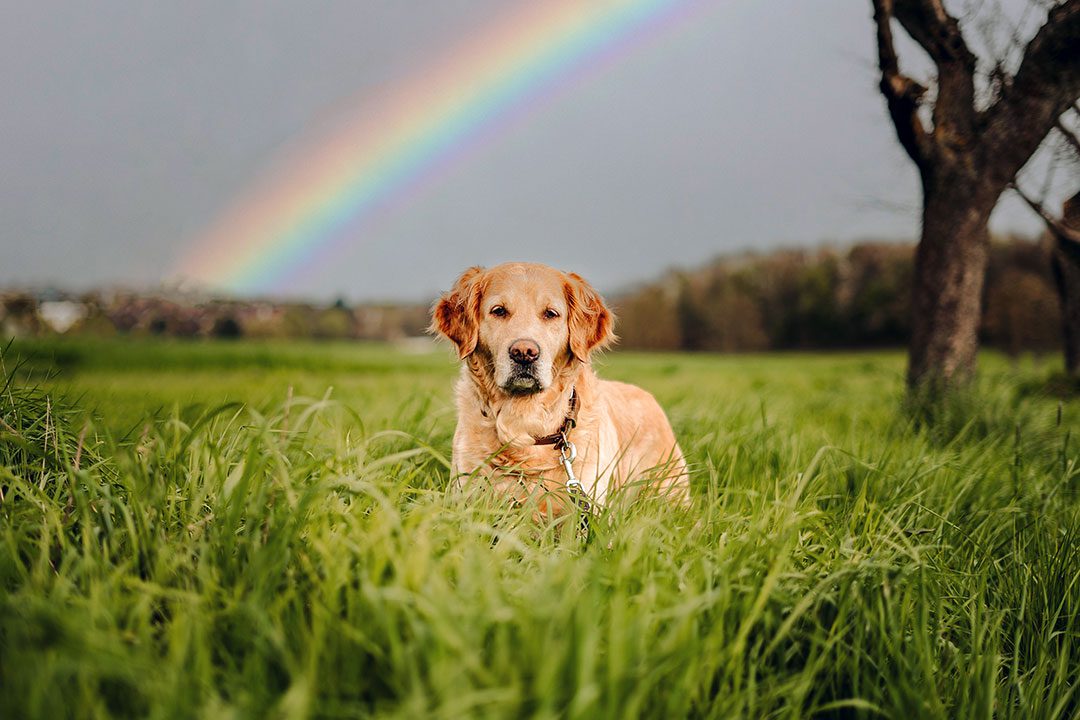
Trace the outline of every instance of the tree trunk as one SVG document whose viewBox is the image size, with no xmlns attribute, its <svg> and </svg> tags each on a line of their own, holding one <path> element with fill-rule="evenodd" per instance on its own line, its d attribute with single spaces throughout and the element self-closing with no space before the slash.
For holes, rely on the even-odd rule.
<svg viewBox="0 0 1080 720">
<path fill-rule="evenodd" d="M 1080 379 L 1080 244 L 1063 237 L 1055 237 L 1055 247 L 1053 255 L 1053 270 L 1058 289 L 1061 310 L 1063 329 L 1065 368 L 1067 375 Z"/>
<path fill-rule="evenodd" d="M 916 255 L 913 297 L 912 337 L 909 351 L 908 384 L 913 389 L 920 387 L 944 388 L 961 384 L 969 379 L 975 369 L 983 290 L 989 250 L 988 219 L 1000 193 L 975 192 L 970 173 L 965 178 L 950 174 L 939 179 L 924 177 L 923 228 Z"/>
</svg>

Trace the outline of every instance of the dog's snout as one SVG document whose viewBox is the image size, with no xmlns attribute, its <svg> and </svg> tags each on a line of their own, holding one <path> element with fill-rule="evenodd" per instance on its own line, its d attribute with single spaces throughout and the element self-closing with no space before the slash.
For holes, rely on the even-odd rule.
<svg viewBox="0 0 1080 720">
<path fill-rule="evenodd" d="M 509 354 L 512 360 L 518 363 L 523 364 L 531 363 L 537 360 L 540 354 L 540 349 L 537 343 L 528 339 L 518 339 L 511 344 L 509 350 Z"/>
</svg>

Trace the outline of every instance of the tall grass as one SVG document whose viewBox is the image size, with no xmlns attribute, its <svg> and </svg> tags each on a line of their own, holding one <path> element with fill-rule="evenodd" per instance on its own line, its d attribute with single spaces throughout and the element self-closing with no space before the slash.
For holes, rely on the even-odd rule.
<svg viewBox="0 0 1080 720">
<path fill-rule="evenodd" d="M 1054 401 L 1020 395 L 1014 375 L 992 372 L 969 408 L 944 431 L 929 429 L 901 411 L 892 365 L 863 357 L 784 360 L 760 397 L 724 395 L 706 357 L 613 357 L 608 375 L 643 378 L 664 397 L 694 468 L 694 507 L 684 511 L 649 502 L 601 511 L 588 544 L 483 495 L 464 498 L 447 491 L 451 418 L 444 390 L 404 395 L 389 388 L 380 404 L 297 395 L 193 409 L 175 406 L 124 432 L 65 399 L 55 384 L 12 379 L 0 401 L 0 717 L 11 718 L 102 717 L 620 718 L 643 717 L 1078 717 L 1080 654 L 1080 470 L 1067 407 L 1060 421 Z M 107 399 L 90 394 L 98 413 L 108 414 Z"/>
</svg>

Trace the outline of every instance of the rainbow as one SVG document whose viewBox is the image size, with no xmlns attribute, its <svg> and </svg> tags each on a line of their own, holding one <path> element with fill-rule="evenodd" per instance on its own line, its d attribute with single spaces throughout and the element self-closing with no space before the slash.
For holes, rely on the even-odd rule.
<svg viewBox="0 0 1080 720">
<path fill-rule="evenodd" d="M 178 280 L 205 288 L 247 294 L 281 291 L 291 279 L 346 242 L 358 242 L 367 226 L 406 204 L 417 191 L 443 174 L 453 162 L 516 119 L 535 111 L 544 101 L 583 72 L 614 62 L 703 3 L 695 0 L 531 0 L 488 24 L 450 53 L 392 91 L 359 102 L 359 110 L 330 132 L 303 143 L 233 205 L 202 235 L 195 240 L 172 273 Z"/>
</svg>

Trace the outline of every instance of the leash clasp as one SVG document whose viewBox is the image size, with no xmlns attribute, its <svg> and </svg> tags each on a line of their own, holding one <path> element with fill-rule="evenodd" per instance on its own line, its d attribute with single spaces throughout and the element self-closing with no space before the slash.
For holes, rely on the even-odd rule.
<svg viewBox="0 0 1080 720">
<path fill-rule="evenodd" d="M 576 447 L 567 437 L 564 430 L 560 435 L 559 449 L 560 455 L 560 460 L 567 478 L 566 483 L 566 488 L 571 500 L 580 512 L 578 531 L 578 537 L 583 541 L 588 541 L 590 534 L 590 526 L 589 519 L 591 511 L 591 504 L 580 481 L 574 473 L 572 465 L 577 456 Z"/>
<path fill-rule="evenodd" d="M 577 455 L 576 447 L 567 437 L 565 431 L 560 434 L 559 450 L 560 454 L 560 460 L 567 478 L 567 487 L 575 487 L 581 489 L 581 483 L 575 475 L 572 464 L 576 459 Z"/>
</svg>

